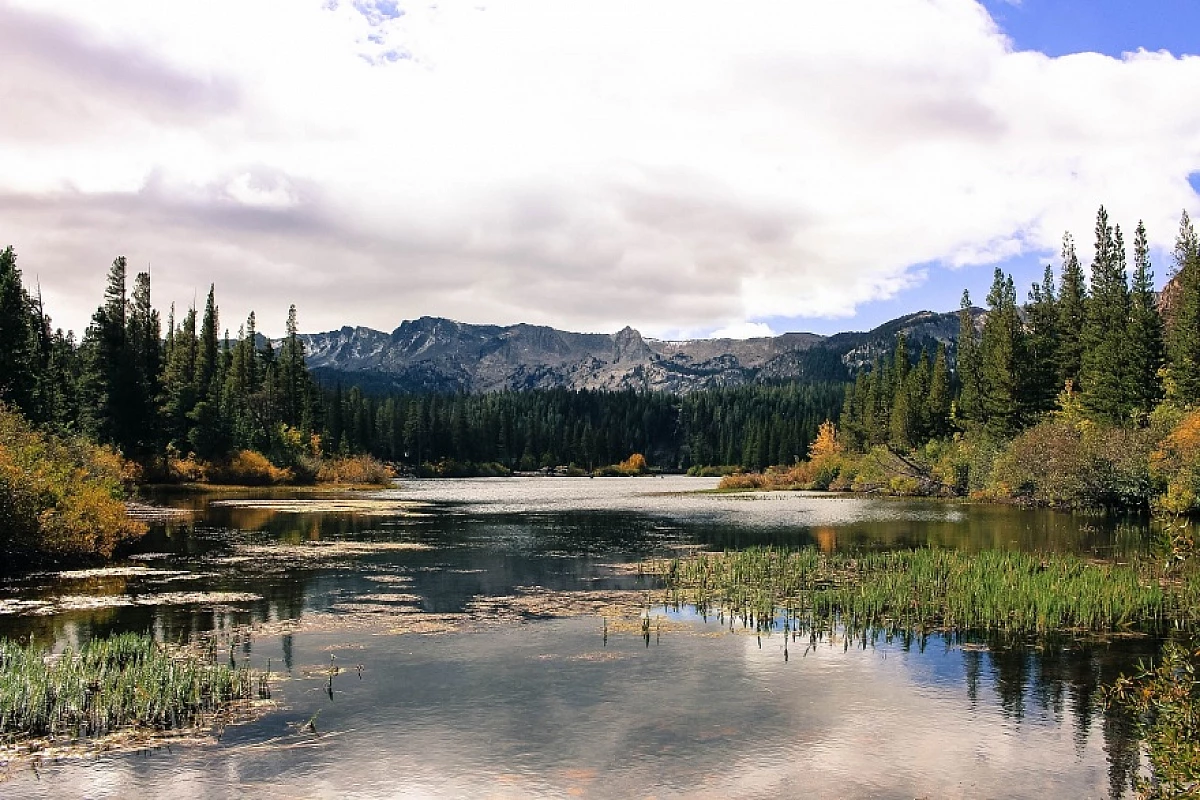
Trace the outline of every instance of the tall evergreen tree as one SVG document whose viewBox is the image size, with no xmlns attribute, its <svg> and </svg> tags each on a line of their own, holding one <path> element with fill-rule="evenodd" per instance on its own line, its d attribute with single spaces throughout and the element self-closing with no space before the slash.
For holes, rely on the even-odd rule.
<svg viewBox="0 0 1200 800">
<path fill-rule="evenodd" d="M 35 393 L 33 407 L 29 415 L 34 421 L 48 425 L 60 432 L 75 432 L 79 419 L 78 391 L 80 376 L 79 354 L 72 334 L 63 332 L 61 328 L 53 331 L 50 318 L 45 312 L 40 289 L 33 301 Z"/>
<path fill-rule="evenodd" d="M 964 290 L 959 311 L 959 327 L 956 370 L 960 388 L 956 412 L 960 425 L 966 426 L 982 422 L 984 418 L 983 398 L 984 390 L 982 380 L 979 347 L 970 298 L 968 291 Z"/>
<path fill-rule="evenodd" d="M 929 421 L 929 434 L 931 438 L 938 438 L 948 434 L 952 399 L 951 377 L 949 372 L 947 350 L 945 343 L 939 343 L 934 359 L 931 371 L 930 388 L 927 399 L 927 417 Z"/>
<path fill-rule="evenodd" d="M 1127 419 L 1133 407 L 1128 373 L 1126 337 L 1130 315 L 1130 303 L 1123 238 L 1119 226 L 1110 227 L 1106 210 L 1102 205 L 1098 211 L 1095 232 L 1095 255 L 1093 260 L 1090 293 L 1083 339 L 1084 349 L 1080 379 L 1081 400 L 1092 416 L 1114 424 Z"/>
<path fill-rule="evenodd" d="M 196 381 L 198 354 L 197 321 L 196 309 L 193 305 L 188 311 L 177 329 L 172 323 L 173 332 L 170 337 L 171 347 L 164 369 L 163 380 L 164 388 L 163 421 L 168 442 L 182 455 L 194 451 L 190 436 L 192 414 L 198 399 L 198 390 Z"/>
<path fill-rule="evenodd" d="M 159 314 L 151 305 L 150 274 L 144 271 L 135 277 L 134 288 L 127 314 L 126 337 L 130 363 L 130 378 L 134 383 L 129 399 L 133 405 L 129 410 L 131 430 L 130 455 L 147 455 L 158 451 L 162 444 L 159 411 L 162 400 L 162 377 L 163 359 L 162 334 Z"/>
<path fill-rule="evenodd" d="M 1008 437 L 1019 431 L 1022 419 L 1022 385 L 1021 374 L 1024 352 L 1023 334 L 1017 307 L 1015 288 L 1011 277 L 996 268 L 992 287 L 987 299 L 989 312 L 984 326 L 980 345 L 981 385 L 983 390 L 982 405 L 987 430 L 997 436 Z"/>
<path fill-rule="evenodd" d="M 1186 211 L 1182 215 L 1173 255 L 1173 264 L 1178 285 L 1168 326 L 1168 352 L 1171 364 L 1170 372 L 1175 400 L 1188 405 L 1200 404 L 1200 243 Z"/>
<path fill-rule="evenodd" d="M 1062 265 L 1058 298 L 1058 389 L 1062 389 L 1069 380 L 1078 390 L 1084 345 L 1083 334 L 1087 317 L 1087 293 L 1084 273 L 1076 252 L 1074 240 L 1070 233 L 1064 233 L 1062 248 Z"/>
<path fill-rule="evenodd" d="M 104 304 L 95 312 L 82 344 L 83 368 L 81 379 L 81 413 L 84 430 L 98 441 L 113 444 L 131 456 L 137 448 L 139 439 L 138 390 L 134 369 L 133 356 L 128 340 L 127 320 L 129 303 L 127 291 L 127 268 L 125 256 L 114 260 L 109 272 Z"/>
<path fill-rule="evenodd" d="M 1032 285 L 1025 308 L 1028 332 L 1027 339 L 1025 378 L 1025 412 L 1028 418 L 1052 409 L 1060 387 L 1058 381 L 1059 353 L 1059 311 L 1052 268 L 1047 264 L 1041 285 L 1036 283 Z"/>
<path fill-rule="evenodd" d="M 37 373 L 34 346 L 35 323 L 31 310 L 30 299 L 23 285 L 14 249 L 10 245 L 0 252 L 0 344 L 0 384 L 0 401 L 14 405 L 28 415 L 33 408 Z"/>
<path fill-rule="evenodd" d="M 215 384 L 220 366 L 218 362 L 220 353 L 218 309 L 215 302 L 215 286 L 211 285 L 207 297 L 200 330 L 198 357 L 196 365 L 196 384 L 202 397 L 206 397 L 215 391 Z"/>
<path fill-rule="evenodd" d="M 220 411 L 220 405 L 225 352 L 221 347 L 219 336 L 218 308 L 215 302 L 215 287 L 210 285 L 199 335 L 195 379 L 197 400 L 190 414 L 191 428 L 189 432 L 189 438 L 197 454 L 204 458 L 216 458 L 223 454 L 227 448 L 228 438 Z"/>
<path fill-rule="evenodd" d="M 912 446 L 916 430 L 916 410 L 909 398 L 909 357 L 906 339 L 902 331 L 897 337 L 891 372 L 889 427 L 887 441 L 897 448 L 906 449 Z"/>
<path fill-rule="evenodd" d="M 285 336 L 279 356 L 279 370 L 283 408 L 283 421 L 289 425 L 310 429 L 312 424 L 311 413 L 312 395 L 308 387 L 309 382 L 304 356 L 304 349 L 299 339 L 297 321 L 296 308 L 294 304 L 289 307 Z"/>
<path fill-rule="evenodd" d="M 1164 361 L 1164 347 L 1161 317 L 1157 308 L 1154 287 L 1154 274 L 1151 268 L 1147 236 L 1143 222 L 1139 221 L 1134 238 L 1134 271 L 1130 296 L 1130 317 L 1126 336 L 1127 350 L 1127 373 L 1130 383 L 1130 397 L 1134 410 L 1143 416 L 1149 413 L 1161 398 L 1162 390 L 1159 373 Z"/>
</svg>

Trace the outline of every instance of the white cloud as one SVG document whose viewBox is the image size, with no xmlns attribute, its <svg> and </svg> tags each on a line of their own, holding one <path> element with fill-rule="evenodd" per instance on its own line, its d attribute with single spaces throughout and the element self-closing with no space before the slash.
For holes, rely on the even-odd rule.
<svg viewBox="0 0 1200 800">
<path fill-rule="evenodd" d="M 969 0 L 858 0 L 836 3 L 769 2 L 746 8 L 707 2 L 425 4 L 272 0 L 184 5 L 143 0 L 0 0 L 0 90 L 7 124 L 0 130 L 0 206 L 27 273 L 38 272 L 56 318 L 78 327 L 100 300 L 106 264 L 118 253 L 155 264 L 156 298 L 186 303 L 213 280 L 229 327 L 251 308 L 270 321 L 297 302 L 306 330 L 361 323 L 389 330 L 403 318 L 431 314 L 483 322 L 529 321 L 586 330 L 613 330 L 629 322 L 651 335 L 783 316 L 852 316 L 857 305 L 921 283 L 927 264 L 974 265 L 1029 251 L 1055 251 L 1063 230 L 1070 227 L 1085 248 L 1097 204 L 1130 229 L 1143 216 L 1155 245 L 1169 247 L 1181 207 L 1197 210 L 1187 174 L 1200 168 L 1200 105 L 1200 58 L 1140 52 L 1119 60 L 1091 54 L 1054 58 L 1012 50 L 981 6 Z"/>
</svg>

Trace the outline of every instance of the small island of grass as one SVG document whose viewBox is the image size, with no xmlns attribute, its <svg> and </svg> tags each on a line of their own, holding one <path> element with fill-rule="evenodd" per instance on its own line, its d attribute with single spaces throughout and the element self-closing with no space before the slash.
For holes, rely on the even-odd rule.
<svg viewBox="0 0 1200 800">
<path fill-rule="evenodd" d="M 271 696 L 265 673 L 218 663 L 214 651 L 204 654 L 176 652 L 141 634 L 123 634 L 89 642 L 79 650 L 53 655 L 32 644 L 24 646 L 0 638 L 0 754 L 35 753 L 52 743 L 79 746 L 100 742 L 111 744 L 115 738 L 185 734 L 205 727 L 232 713 L 237 707 Z"/>
</svg>

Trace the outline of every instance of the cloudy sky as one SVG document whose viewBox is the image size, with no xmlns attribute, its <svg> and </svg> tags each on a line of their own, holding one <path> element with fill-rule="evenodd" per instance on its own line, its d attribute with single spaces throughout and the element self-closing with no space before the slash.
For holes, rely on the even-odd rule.
<svg viewBox="0 0 1200 800">
<path fill-rule="evenodd" d="M 155 0 L 0 0 L 0 240 L 15 246 L 28 283 L 38 280 L 56 323 L 80 330 L 100 300 L 108 264 L 119 253 L 152 272 L 156 306 L 189 305 L 215 281 L 223 325 L 233 329 L 254 308 L 264 331 L 279 332 L 289 303 L 297 304 L 303 331 L 359 324 L 386 330 L 421 314 L 492 323 L 532 322 L 586 331 L 613 331 L 628 323 L 651 335 L 669 337 L 864 328 L 917 308 L 953 309 L 964 286 L 981 302 L 995 263 L 1013 272 L 1024 287 L 1056 256 L 1063 231 L 1073 230 L 1087 258 L 1094 212 L 1102 202 L 1126 229 L 1146 220 L 1161 281 L 1182 208 L 1200 216 L 1200 56 L 1200 5 L 1191 0 L 863 0 L 718 3 L 701 0 L 525 0 L 424 3 L 395 0 L 222 0 L 188 4 Z"/>
</svg>

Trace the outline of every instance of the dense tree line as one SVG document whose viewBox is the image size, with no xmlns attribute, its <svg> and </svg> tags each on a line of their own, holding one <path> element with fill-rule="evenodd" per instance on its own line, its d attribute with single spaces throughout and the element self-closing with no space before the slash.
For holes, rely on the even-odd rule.
<svg viewBox="0 0 1200 800">
<path fill-rule="evenodd" d="M 914 361 L 904 335 L 900 333 L 892 358 L 877 357 L 869 371 L 859 372 L 855 382 L 847 389 L 840 419 L 843 444 L 855 450 L 863 450 L 886 443 L 903 449 L 945 435 L 949 430 L 952 395 L 952 379 L 945 344 L 939 345 L 934 353 L 925 348 L 917 354 Z"/>
<path fill-rule="evenodd" d="M 126 258 L 117 257 L 109 270 L 105 294 L 80 342 L 53 327 L 40 302 L 25 291 L 12 247 L 0 252 L 0 342 L 0 401 L 18 409 L 34 423 L 59 433 L 80 433 L 148 466 L 169 453 L 217 461 L 243 449 L 269 454 L 278 463 L 293 461 L 308 448 L 312 434 L 321 432 L 320 395 L 309 374 L 297 332 L 294 306 L 288 311 L 287 334 L 278 352 L 256 333 L 253 311 L 233 342 L 220 334 L 219 311 L 211 286 L 201 315 L 192 307 L 177 324 L 173 306 L 164 332 L 159 312 L 152 307 L 149 272 L 137 273 L 130 293 Z"/>
<path fill-rule="evenodd" d="M 212 288 L 201 311 L 191 307 L 178 321 L 172 308 L 165 326 L 151 303 L 149 274 L 134 275 L 130 292 L 125 258 L 113 262 L 104 296 L 80 342 L 52 327 L 39 299 L 24 290 L 12 247 L 0 254 L 0 400 L 21 410 L 32 422 L 60 432 L 80 432 L 145 463 L 165 454 L 217 461 L 245 449 L 265 454 L 278 466 L 292 466 L 308 452 L 367 454 L 410 465 L 447 461 L 528 469 L 570 464 L 590 470 L 643 452 L 656 466 L 728 465 L 751 469 L 793 463 L 806 454 L 822 420 L 838 417 L 842 444 L 860 452 L 883 444 L 901 453 L 957 433 L 1003 443 L 1063 407 L 1078 408 L 1093 424 L 1130 429 L 1145 427 L 1164 399 L 1182 409 L 1200 405 L 1200 257 L 1193 225 L 1184 214 L 1176 241 L 1172 279 L 1162 303 L 1156 295 L 1146 231 L 1139 222 L 1133 235 L 1131 272 L 1123 233 L 1102 207 L 1097 214 L 1090 276 L 1085 275 L 1070 234 L 1064 236 L 1060 271 L 1049 268 L 1020 304 L 1012 278 L 996 269 L 982 322 L 964 291 L 957 345 L 917 351 L 901 335 L 891 356 L 879 358 L 848 387 L 838 382 L 748 386 L 687 394 L 553 390 L 472 395 L 367 393 L 356 387 L 317 386 L 306 367 L 292 307 L 279 350 L 258 334 L 253 312 L 234 338 L 222 331 Z"/>
<path fill-rule="evenodd" d="M 1041 283 L 1033 286 L 1023 307 L 1018 306 L 1012 279 L 997 269 L 987 301 L 987 317 L 980 332 L 970 322 L 969 298 L 964 296 L 958 370 L 961 388 L 955 414 L 959 428 L 981 427 L 998 437 L 1010 437 L 1062 403 L 1061 394 L 1075 395 L 1091 420 L 1110 425 L 1141 425 L 1168 392 L 1183 407 L 1200 401 L 1196 339 L 1200 332 L 1194 324 L 1182 322 L 1183 307 L 1199 303 L 1200 287 L 1186 288 L 1197 269 L 1195 235 L 1186 213 L 1182 220 L 1173 269 L 1181 286 L 1180 321 L 1168 334 L 1157 300 L 1145 226 L 1138 222 L 1133 241 L 1133 272 L 1129 273 L 1124 235 L 1119 225 L 1112 225 L 1103 206 L 1097 214 L 1093 259 L 1087 286 L 1072 237 L 1064 236 L 1061 275 L 1057 287 L 1049 266 Z"/>
<path fill-rule="evenodd" d="M 857 450 L 885 444 L 904 450 L 955 431 L 979 431 L 1001 440 L 1010 438 L 1062 404 L 1065 395 L 1078 401 L 1092 421 L 1112 425 L 1144 425 L 1150 413 L 1168 393 L 1183 407 L 1200 402 L 1200 285 L 1195 231 L 1185 213 L 1174 253 L 1175 308 L 1159 308 L 1145 227 L 1139 221 L 1133 239 L 1133 271 L 1129 274 L 1124 236 L 1119 225 L 1110 225 L 1106 209 L 1099 208 L 1090 281 L 1086 279 L 1070 234 L 1064 235 L 1059 280 L 1048 265 L 1041 282 L 1033 284 L 1023 305 L 1019 305 L 1012 277 L 996 268 L 981 329 L 967 292 L 961 303 L 956 365 L 951 371 L 945 348 L 913 354 L 900 335 L 892 358 L 880 358 L 849 388 L 840 421 L 844 443 Z"/>
<path fill-rule="evenodd" d="M 366 452 L 391 461 L 417 465 L 450 460 L 466 464 L 497 463 L 509 469 L 528 470 L 571 464 L 587 470 L 619 462 L 633 453 L 644 453 L 653 464 L 668 468 L 725 464 L 757 469 L 781 460 L 788 463 L 807 451 L 820 423 L 834 414 L 844 394 L 841 383 L 799 385 L 753 386 L 697 392 L 684 396 L 665 393 L 626 391 L 615 392 L 557 389 L 472 395 L 416 394 L 372 395 L 355 386 L 345 391 L 339 385 L 325 391 L 327 442 L 341 452 Z"/>
<path fill-rule="evenodd" d="M 844 397 L 842 383 L 739 387 L 680 396 L 666 393 L 551 390 L 473 395 L 417 394 L 378 395 L 336 386 L 319 389 L 310 375 L 297 333 L 295 308 L 289 310 L 286 335 L 278 349 L 258 333 L 253 311 L 234 337 L 222 333 L 214 289 L 210 287 L 203 309 L 191 308 L 178 320 L 172 306 L 165 323 L 152 305 L 149 273 L 137 273 L 130 284 L 126 259 L 117 257 L 110 268 L 105 294 L 80 342 L 52 326 L 39 301 L 24 290 L 12 247 L 0 253 L 0 340 L 13 345 L 0 349 L 0 400 L 16 407 L 33 422 L 61 433 L 81 433 L 148 466 L 166 459 L 190 457 L 216 463 L 246 449 L 267 455 L 276 466 L 292 467 L 316 449 L 333 454 L 365 454 L 415 466 L 449 460 L 466 464 L 497 463 L 510 470 L 573 464 L 591 470 L 643 452 L 656 466 L 671 468 L 720 464 L 757 468 L 804 455 L 821 422 L 835 414 Z"/>
</svg>

